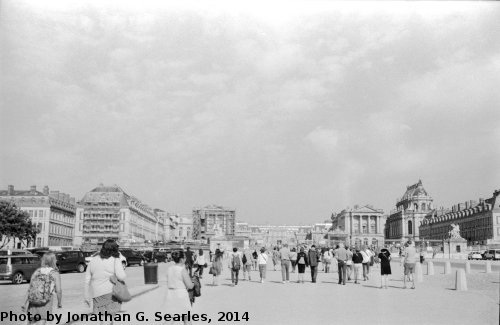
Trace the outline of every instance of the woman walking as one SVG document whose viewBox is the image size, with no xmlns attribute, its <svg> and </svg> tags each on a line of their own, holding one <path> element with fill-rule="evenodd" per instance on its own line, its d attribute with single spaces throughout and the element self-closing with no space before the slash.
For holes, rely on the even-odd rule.
<svg viewBox="0 0 500 325">
<path fill-rule="evenodd" d="M 303 246 L 302 248 L 301 246 L 300 251 L 297 255 L 298 278 L 297 284 L 298 283 L 304 283 L 304 277 L 305 269 L 308 265 L 308 259 L 307 255 L 304 251 L 304 250 Z"/>
<path fill-rule="evenodd" d="M 212 269 L 213 279 L 213 283 L 214 287 L 219 285 L 219 281 L 220 275 L 223 269 L 222 262 L 224 256 L 224 252 L 223 252 L 218 248 L 217 248 L 213 257 Z"/>
<path fill-rule="evenodd" d="M 175 264 L 167 268 L 167 286 L 165 304 L 166 313 L 171 315 L 176 314 L 187 314 L 191 312 L 191 302 L 189 296 L 188 291 L 194 287 L 193 283 L 186 268 L 185 261 L 185 256 L 184 251 L 180 250 L 173 253 L 172 257 Z M 189 320 L 184 320 L 184 324 L 191 324 Z"/>
<path fill-rule="evenodd" d="M 383 248 L 379 254 L 378 255 L 379 260 L 380 258 L 381 278 L 381 284 L 380 288 L 382 289 L 383 288 L 388 289 L 387 284 L 388 275 L 392 274 L 391 273 L 391 272 L 390 259 L 391 261 L 390 253 L 387 249 Z"/>
<path fill-rule="evenodd" d="M 22 310 L 31 314 L 33 319 L 33 317 L 40 318 L 40 321 L 28 322 L 28 324 L 37 324 L 42 325 L 46 324 L 48 313 L 53 314 L 53 293 L 57 293 L 58 308 L 62 308 L 62 295 L 60 275 L 56 263 L 56 258 L 53 252 L 49 252 L 44 254 L 41 260 L 41 267 L 36 270 L 33 274 L 30 281 L 30 285 L 26 294 Z M 44 288 L 49 288 L 47 293 Z"/>
<path fill-rule="evenodd" d="M 196 257 L 195 264 L 197 268 L 196 268 L 195 272 L 197 272 L 199 276 L 200 279 L 202 279 L 203 270 L 207 265 L 204 254 L 202 249 L 199 249 L 199 252 L 197 256 Z"/>
<path fill-rule="evenodd" d="M 261 284 L 262 282 L 263 284 L 266 277 L 266 273 L 267 267 L 268 256 L 265 252 L 265 248 L 261 247 L 260 252 L 257 257 L 259 270 L 260 280 Z"/>
<path fill-rule="evenodd" d="M 292 272 L 290 273 L 295 273 L 295 271 L 297 263 L 297 254 L 295 246 L 294 248 L 292 248 L 290 255 L 291 264 L 292 268 Z"/>
<path fill-rule="evenodd" d="M 85 278 L 85 284 L 84 291 L 85 301 L 90 307 L 90 297 L 93 297 L 93 312 L 96 314 L 100 312 L 103 313 L 107 312 L 113 316 L 121 310 L 121 302 L 116 299 L 112 294 L 113 288 L 113 284 L 109 279 L 115 275 L 117 279 L 122 281 L 126 279 L 126 275 L 119 257 L 118 244 L 113 239 L 107 239 L 104 243 L 99 254 L 92 259 L 87 267 Z M 101 322 L 101 324 L 113 324 L 112 320 L 111 322 Z"/>
</svg>

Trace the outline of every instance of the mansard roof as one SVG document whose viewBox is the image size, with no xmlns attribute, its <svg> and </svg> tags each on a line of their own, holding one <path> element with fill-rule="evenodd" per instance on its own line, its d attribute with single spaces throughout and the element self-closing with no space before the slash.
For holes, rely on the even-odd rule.
<svg viewBox="0 0 500 325">
<path fill-rule="evenodd" d="M 8 194 L 10 193 L 6 190 L 0 190 L 0 196 L 2 196 L 49 196 L 39 191 L 23 190 L 14 190 L 12 194 L 10 195 Z"/>
<path fill-rule="evenodd" d="M 423 186 L 422 182 L 420 179 L 418 182 L 412 185 L 408 186 L 406 191 L 400 200 L 398 200 L 397 205 L 401 202 L 405 201 L 410 200 L 417 197 L 427 197 L 428 199 L 432 199 L 428 193 Z"/>
</svg>

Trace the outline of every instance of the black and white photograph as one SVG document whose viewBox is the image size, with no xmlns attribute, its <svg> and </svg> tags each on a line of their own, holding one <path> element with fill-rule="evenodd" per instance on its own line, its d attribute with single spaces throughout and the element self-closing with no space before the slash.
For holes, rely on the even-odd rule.
<svg viewBox="0 0 500 325">
<path fill-rule="evenodd" d="M 0 324 L 75 325 L 223 324 L 276 325 L 378 324 L 383 325 L 498 325 L 500 319 L 500 1 L 408 1 L 258 0 L 254 1 L 68 0 L 0 0 Z"/>
</svg>

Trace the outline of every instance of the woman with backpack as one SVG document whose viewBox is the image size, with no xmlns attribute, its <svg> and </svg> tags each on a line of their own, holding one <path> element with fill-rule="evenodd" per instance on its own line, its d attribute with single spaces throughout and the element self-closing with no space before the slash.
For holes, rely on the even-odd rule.
<svg viewBox="0 0 500 325">
<path fill-rule="evenodd" d="M 304 277 L 305 269 L 309 264 L 307 255 L 304 251 L 304 250 L 303 246 L 302 248 L 301 246 L 300 251 L 297 255 L 297 261 L 298 275 L 298 279 L 297 283 L 304 283 Z"/>
<path fill-rule="evenodd" d="M 34 272 L 31 278 L 29 287 L 22 308 L 22 310 L 29 313 L 34 317 L 40 317 L 40 321 L 34 323 L 42 325 L 46 323 L 48 313 L 53 313 L 53 293 L 55 292 L 57 296 L 58 308 L 62 308 L 62 295 L 60 275 L 56 263 L 56 255 L 52 252 L 46 252 L 41 259 L 41 267 Z M 30 322 L 27 324 L 35 324 Z"/>
<path fill-rule="evenodd" d="M 126 277 L 120 258 L 118 247 L 119 247 L 115 240 L 108 238 L 103 244 L 99 254 L 92 258 L 87 267 L 85 277 L 84 295 L 86 304 L 90 306 L 92 296 L 93 308 L 93 312 L 96 314 L 100 312 L 104 313 L 106 312 L 114 316 L 121 308 L 121 302 L 113 296 L 113 285 L 112 280 L 124 281 Z M 112 320 L 109 324 L 113 324 Z"/>
</svg>

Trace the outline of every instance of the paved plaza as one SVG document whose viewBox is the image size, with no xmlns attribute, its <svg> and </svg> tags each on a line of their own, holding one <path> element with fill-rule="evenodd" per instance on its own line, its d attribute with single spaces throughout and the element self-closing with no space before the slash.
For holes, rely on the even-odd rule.
<svg viewBox="0 0 500 325">
<path fill-rule="evenodd" d="M 423 265 L 424 280 L 415 290 L 403 289 L 402 274 L 399 262 L 393 261 L 392 266 L 393 274 L 390 278 L 388 289 L 379 289 L 380 277 L 378 268 L 372 268 L 370 280 L 361 282 L 358 286 L 349 281 L 345 286 L 337 284 L 338 278 L 336 272 L 326 274 L 320 271 L 318 275 L 318 282 L 314 284 L 310 282 L 310 274 L 306 272 L 307 282 L 303 284 L 295 283 L 298 274 L 291 274 L 291 283 L 281 283 L 281 272 L 273 270 L 272 265 L 268 265 L 267 281 L 262 284 L 258 282 L 258 271 L 252 271 L 252 281 L 242 281 L 236 286 L 232 288 L 228 269 L 224 270 L 220 286 L 211 286 L 212 276 L 206 274 L 202 280 L 202 296 L 198 298 L 193 309 L 194 313 L 207 314 L 214 323 L 218 323 L 219 312 L 238 312 L 240 316 L 248 311 L 249 324 L 368 324 L 498 324 L 499 310 L 500 266 L 497 261 L 492 264 L 493 273 L 485 274 L 484 261 L 471 262 L 471 274 L 467 275 L 468 292 L 459 292 L 454 290 L 455 270 L 464 266 L 465 261 L 453 261 L 451 275 L 444 275 L 444 262 L 435 260 L 435 276 L 426 276 L 426 264 Z M 134 317 L 137 312 L 144 312 L 148 322 L 131 321 L 127 324 L 162 324 L 154 321 L 154 313 L 164 311 L 165 271 L 169 264 L 159 263 L 159 288 L 153 285 L 143 285 L 143 272 L 141 267 L 131 267 L 127 269 L 128 283 L 133 293 L 140 294 L 130 302 L 122 306 L 123 312 L 128 313 Z M 63 298 L 63 309 L 59 311 L 66 317 L 66 312 L 81 313 L 90 311 L 83 304 L 82 287 L 84 274 L 68 273 L 62 274 Z M 17 286 L 2 282 L 0 288 L 2 311 L 18 312 L 27 284 Z M 246 323 L 242 321 L 226 323 Z M 76 322 L 72 324 L 89 324 Z"/>
</svg>

